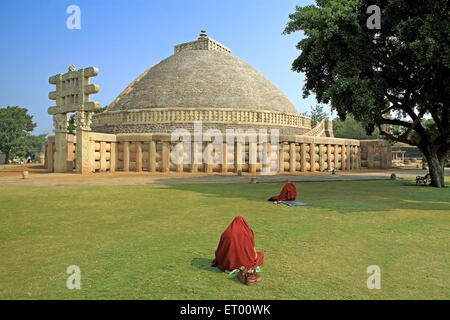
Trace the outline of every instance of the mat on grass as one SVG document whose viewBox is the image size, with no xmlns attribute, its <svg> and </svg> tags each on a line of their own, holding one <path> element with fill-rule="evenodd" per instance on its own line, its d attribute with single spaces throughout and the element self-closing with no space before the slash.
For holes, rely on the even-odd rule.
<svg viewBox="0 0 450 320">
<path fill-rule="evenodd" d="M 310 204 L 303 202 L 299 200 L 294 200 L 290 201 L 281 201 L 279 202 L 287 205 L 290 206 L 310 206 Z"/>
</svg>

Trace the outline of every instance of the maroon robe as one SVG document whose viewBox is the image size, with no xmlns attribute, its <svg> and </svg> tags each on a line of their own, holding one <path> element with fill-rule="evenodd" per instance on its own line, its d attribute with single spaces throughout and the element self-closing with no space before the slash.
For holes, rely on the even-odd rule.
<svg viewBox="0 0 450 320">
<path fill-rule="evenodd" d="M 269 199 L 269 201 L 288 201 L 295 200 L 297 195 L 297 193 L 295 185 L 289 182 L 287 182 L 282 189 L 280 194 L 278 196 L 274 196 Z"/>
<path fill-rule="evenodd" d="M 237 216 L 222 234 L 216 251 L 215 252 L 215 258 L 212 264 L 213 267 L 217 266 L 220 270 L 224 271 L 226 270 L 231 271 L 239 268 L 243 266 L 249 269 L 253 269 L 262 264 L 264 260 L 264 254 L 261 252 L 256 253 L 255 248 L 254 233 L 246 221 L 242 216 Z"/>
</svg>

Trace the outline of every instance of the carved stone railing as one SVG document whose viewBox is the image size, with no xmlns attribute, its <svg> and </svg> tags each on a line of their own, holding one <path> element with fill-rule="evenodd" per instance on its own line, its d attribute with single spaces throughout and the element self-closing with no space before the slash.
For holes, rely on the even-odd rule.
<svg viewBox="0 0 450 320">
<path fill-rule="evenodd" d="M 332 137 L 334 136 L 333 131 L 333 126 L 332 121 L 327 119 L 324 119 L 313 128 L 307 132 L 306 132 L 302 135 L 307 136 L 313 136 L 318 137 L 323 136 Z"/>
<path fill-rule="evenodd" d="M 311 128 L 311 121 L 308 117 L 297 114 L 292 114 L 280 113 L 269 111 L 258 111 L 241 109 L 209 108 L 153 108 L 149 109 L 110 111 L 94 115 L 92 121 L 92 127 L 122 125 L 134 124 L 132 125 L 159 123 L 185 123 L 189 122 L 202 121 L 207 123 L 257 125 L 270 125 L 291 127 L 309 129 Z"/>
<path fill-rule="evenodd" d="M 238 135 L 224 136 L 222 143 L 214 145 L 209 136 L 205 133 L 198 142 L 194 133 L 188 139 L 186 136 L 174 138 L 171 133 L 149 133 L 109 134 L 94 132 L 87 132 L 87 153 L 81 154 L 76 152 L 79 147 L 79 142 L 74 135 L 69 135 L 67 150 L 69 151 L 64 162 L 68 171 L 73 173 L 74 163 L 85 162 L 88 168 L 88 172 L 105 171 L 169 172 L 216 173 L 232 173 L 247 172 L 251 174 L 266 173 L 269 168 L 271 173 L 288 173 L 295 174 L 303 172 L 322 172 L 334 169 L 343 170 L 358 170 L 361 165 L 360 141 L 356 140 L 325 137 L 317 137 L 298 135 L 281 135 L 274 140 L 270 134 L 265 137 L 253 134 L 254 139 L 250 139 L 251 135 L 246 135 L 249 139 L 240 139 Z M 55 163 L 55 140 L 53 135 L 47 140 L 46 155 L 46 165 L 49 171 L 53 171 Z M 363 148 L 366 162 L 377 165 L 372 151 L 378 144 L 369 144 L 370 150 Z M 219 158 L 211 160 L 212 153 L 219 154 Z M 180 149 L 180 141 L 184 141 Z M 87 157 L 80 160 L 80 156 Z"/>
<path fill-rule="evenodd" d="M 231 50 L 218 42 L 210 38 L 203 38 L 198 40 L 185 43 L 177 45 L 174 48 L 174 52 L 176 53 L 187 50 L 201 50 L 218 51 L 227 53 L 231 53 Z"/>
</svg>

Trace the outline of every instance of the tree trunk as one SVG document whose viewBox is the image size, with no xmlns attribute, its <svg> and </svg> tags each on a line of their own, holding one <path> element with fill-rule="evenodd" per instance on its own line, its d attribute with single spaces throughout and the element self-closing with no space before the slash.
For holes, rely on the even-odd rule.
<svg viewBox="0 0 450 320">
<path fill-rule="evenodd" d="M 8 160 L 10 156 L 10 151 L 8 150 L 5 154 L 5 160 L 4 164 L 8 164 Z"/>
<path fill-rule="evenodd" d="M 431 186 L 441 188 L 445 187 L 444 173 L 445 171 L 444 169 L 445 165 L 446 155 L 438 155 L 437 151 L 431 150 L 426 150 L 425 152 L 423 151 L 428 163 L 431 180 Z"/>
</svg>

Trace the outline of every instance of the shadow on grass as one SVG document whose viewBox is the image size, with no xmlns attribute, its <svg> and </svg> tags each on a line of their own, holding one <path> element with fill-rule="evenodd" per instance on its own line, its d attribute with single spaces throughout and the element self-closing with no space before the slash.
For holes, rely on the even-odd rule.
<svg viewBox="0 0 450 320">
<path fill-rule="evenodd" d="M 211 267 L 212 259 L 202 258 L 193 258 L 190 263 L 190 265 L 202 270 L 204 270 L 216 273 L 223 273 L 223 271 L 222 271 L 216 267 Z"/>
<path fill-rule="evenodd" d="M 212 261 L 211 259 L 203 258 L 193 258 L 190 264 L 195 267 L 199 269 L 209 271 L 218 274 L 220 274 L 228 280 L 235 282 L 236 284 L 240 285 L 242 284 L 238 279 L 236 274 L 229 275 L 219 269 L 219 268 L 211 266 Z"/>
<path fill-rule="evenodd" d="M 380 180 L 378 181 L 355 181 L 323 182 L 295 182 L 297 189 L 297 199 L 311 204 L 311 207 L 285 207 L 292 213 L 307 210 L 321 209 L 342 213 L 348 213 L 366 211 L 386 211 L 398 209 L 417 210 L 438 210 L 447 209 L 450 204 L 448 197 L 448 188 L 443 188 L 439 190 L 435 188 L 415 185 L 415 181 L 402 181 Z M 190 192 L 201 195 L 201 201 L 210 206 L 221 205 L 230 199 L 250 201 L 254 203 L 253 205 L 271 210 L 274 205 L 267 200 L 270 196 L 277 195 L 285 183 L 259 183 L 257 184 L 215 184 L 193 185 L 170 185 L 165 188 L 181 191 Z M 422 202 L 408 202 L 408 200 L 417 200 Z M 408 188 L 413 186 L 417 188 Z"/>
<path fill-rule="evenodd" d="M 416 184 L 416 182 L 412 180 L 409 181 L 402 181 L 401 184 L 403 186 L 413 187 L 422 188 L 429 188 L 433 190 L 443 189 L 450 188 L 450 187 L 448 184 L 448 182 L 444 188 L 436 188 L 432 187 L 430 183 L 424 184 L 422 183 Z"/>
</svg>

